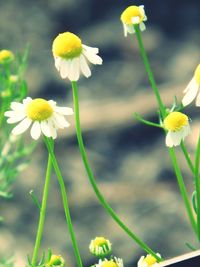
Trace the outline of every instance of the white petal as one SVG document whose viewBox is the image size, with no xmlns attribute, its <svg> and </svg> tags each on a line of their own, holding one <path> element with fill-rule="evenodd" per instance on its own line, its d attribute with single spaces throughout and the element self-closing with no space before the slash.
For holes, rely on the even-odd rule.
<svg viewBox="0 0 200 267">
<path fill-rule="evenodd" d="M 200 92 L 197 96 L 196 101 L 196 106 L 200 106 Z"/>
<path fill-rule="evenodd" d="M 140 18 L 137 16 L 131 18 L 131 22 L 134 24 L 139 24 L 140 22 Z"/>
<path fill-rule="evenodd" d="M 31 133 L 30 131 L 31 137 L 35 140 L 36 140 L 40 137 L 41 133 L 40 123 L 37 121 L 35 121 L 32 126 L 31 129 Z"/>
<path fill-rule="evenodd" d="M 62 79 L 64 79 L 68 77 L 69 73 L 70 66 L 71 62 L 71 60 L 61 60 L 60 63 L 60 74 Z"/>
<path fill-rule="evenodd" d="M 22 120 L 26 117 L 26 114 L 22 113 L 15 113 L 15 115 L 14 116 L 10 116 L 10 117 L 7 121 L 7 123 L 11 124 L 14 123 L 18 122 Z M 12 112 L 13 111 L 9 111 L 5 113 L 8 114 L 8 112 Z"/>
<path fill-rule="evenodd" d="M 170 132 L 171 139 L 173 144 L 173 146 L 177 146 L 180 145 L 181 141 L 183 138 L 183 130 L 179 130 L 181 131 L 174 132 Z"/>
<path fill-rule="evenodd" d="M 129 26 L 130 25 L 126 25 L 127 32 L 131 34 L 135 33 L 135 29 L 134 29 L 133 25 Z"/>
<path fill-rule="evenodd" d="M 72 59 L 72 60 L 70 64 L 70 67 L 68 77 L 70 81 L 77 81 L 79 79 L 80 71 L 80 62 L 79 58 L 76 58 Z"/>
<path fill-rule="evenodd" d="M 184 127 L 182 131 L 182 139 L 183 139 L 190 134 L 191 131 L 190 126 L 189 124 L 185 126 Z"/>
<path fill-rule="evenodd" d="M 61 58 L 59 57 L 55 57 L 55 66 L 58 71 L 60 71 L 60 66 Z"/>
<path fill-rule="evenodd" d="M 171 132 L 168 132 L 166 136 L 165 143 L 166 141 L 166 146 L 169 147 L 173 147 L 173 141 L 171 137 Z"/>
<path fill-rule="evenodd" d="M 83 53 L 88 60 L 93 64 L 98 65 L 96 64 L 101 65 L 103 61 L 101 57 L 88 51 L 83 51 Z"/>
<path fill-rule="evenodd" d="M 82 47 L 86 50 L 90 51 L 95 54 L 98 54 L 99 53 L 99 49 L 95 47 L 90 47 L 86 45 L 83 44 Z"/>
<path fill-rule="evenodd" d="M 91 76 L 91 72 L 89 67 L 86 61 L 84 56 L 82 54 L 80 57 L 80 67 L 82 72 L 84 76 L 88 78 L 89 77 Z"/>
<path fill-rule="evenodd" d="M 145 25 L 142 21 L 139 25 L 141 31 L 143 31 L 147 28 L 146 27 Z"/>
<path fill-rule="evenodd" d="M 182 104 L 185 106 L 189 105 L 195 98 L 197 94 L 199 89 L 199 85 L 196 83 L 192 83 L 192 86 L 188 87 L 187 90 L 186 94 L 185 95 L 182 100 Z"/>
<path fill-rule="evenodd" d="M 66 120 L 64 116 L 62 115 L 60 115 L 55 113 L 53 114 L 55 125 L 56 123 L 57 127 L 62 129 L 66 127 L 69 127 L 70 125 Z"/>
<path fill-rule="evenodd" d="M 48 123 L 49 128 L 51 135 L 51 136 L 54 140 L 57 136 L 57 130 L 51 118 L 50 120 L 49 118 Z"/>
<path fill-rule="evenodd" d="M 66 107 L 55 107 L 55 109 L 54 110 L 58 113 L 62 115 L 73 115 L 73 113 L 74 113 L 72 108 Z"/>
<path fill-rule="evenodd" d="M 23 104 L 26 106 L 28 104 L 32 101 L 32 98 L 30 97 L 28 97 L 23 100 Z"/>
<path fill-rule="evenodd" d="M 24 105 L 21 103 L 16 102 L 12 102 L 11 105 L 11 109 L 15 111 L 20 111 L 24 110 Z"/>
<path fill-rule="evenodd" d="M 124 36 L 127 37 L 127 29 L 125 24 L 123 23 Z"/>
<path fill-rule="evenodd" d="M 187 86 L 184 90 L 183 93 L 187 93 L 190 88 L 193 87 L 193 86 L 196 82 L 194 78 L 195 77 L 193 77 Z"/>
<path fill-rule="evenodd" d="M 46 136 L 49 137 L 51 137 L 51 133 L 49 127 L 49 125 L 47 121 L 42 121 L 40 125 L 42 133 Z"/>
<path fill-rule="evenodd" d="M 12 134 L 17 135 L 18 135 L 24 132 L 28 129 L 32 122 L 33 121 L 27 118 L 26 118 L 18 124 L 12 131 Z"/>
</svg>

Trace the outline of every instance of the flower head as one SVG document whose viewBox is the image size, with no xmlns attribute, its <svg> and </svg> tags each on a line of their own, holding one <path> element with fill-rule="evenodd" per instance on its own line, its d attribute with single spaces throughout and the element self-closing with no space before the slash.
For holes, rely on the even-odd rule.
<svg viewBox="0 0 200 267">
<path fill-rule="evenodd" d="M 0 64 L 3 64 L 8 63 L 12 61 L 13 61 L 14 57 L 14 54 L 9 50 L 1 50 L 0 53 Z"/>
<path fill-rule="evenodd" d="M 195 98 L 196 96 L 196 106 L 200 106 L 200 91 L 199 93 L 200 87 L 200 64 L 199 64 L 196 69 L 194 73 L 194 75 L 192 79 L 189 83 L 184 91 L 185 95 L 182 100 L 182 104 L 185 106 L 189 105 Z"/>
<path fill-rule="evenodd" d="M 144 31 L 146 28 L 144 22 L 145 20 L 146 22 L 147 18 L 145 14 L 144 7 L 145 6 L 142 5 L 138 6 L 130 6 L 124 10 L 122 14 L 121 15 L 121 20 L 123 24 L 125 38 L 127 35 L 127 33 L 131 34 L 135 33 L 134 26 L 138 24 L 140 28 L 141 31 Z"/>
<path fill-rule="evenodd" d="M 180 145 L 181 141 L 190 133 L 190 129 L 188 116 L 180 112 L 174 111 L 175 112 L 171 112 L 164 120 L 164 127 L 168 132 L 166 136 L 166 145 L 169 147 L 177 146 Z"/>
<path fill-rule="evenodd" d="M 67 78 L 71 81 L 78 81 L 81 71 L 85 77 L 91 76 L 91 72 L 87 61 L 89 61 L 93 64 L 97 65 L 101 65 L 102 61 L 101 57 L 97 55 L 99 51 L 99 48 L 94 48 L 84 45 L 79 37 L 74 34 L 70 32 L 65 32 L 58 35 L 53 41 L 52 50 L 55 61 L 55 65 L 60 74 L 63 79 Z"/>
<path fill-rule="evenodd" d="M 60 267 L 64 267 L 65 263 L 64 259 L 59 255 L 51 255 L 50 261 L 44 266 L 51 267 L 57 266 Z"/>
<path fill-rule="evenodd" d="M 157 262 L 156 258 L 149 254 L 146 257 L 144 256 L 141 257 L 138 262 L 137 266 L 140 267 L 157 267 L 160 265 Z M 158 253 L 156 254 L 159 256 L 161 256 Z"/>
<path fill-rule="evenodd" d="M 90 252 L 94 255 L 97 256 L 105 256 L 112 252 L 111 244 L 109 240 L 104 238 L 105 237 L 97 237 L 93 240 L 91 240 L 89 247 Z"/>
<path fill-rule="evenodd" d="M 106 259 L 102 260 L 100 259 L 98 264 L 94 265 L 97 267 L 123 267 L 123 260 L 120 258 L 118 258 L 114 257 L 114 259 L 108 260 Z"/>
<path fill-rule="evenodd" d="M 32 138 L 36 140 L 40 137 L 41 133 L 48 137 L 52 137 L 54 140 L 57 136 L 57 131 L 60 127 L 62 129 L 70 125 L 66 120 L 64 116 L 73 114 L 73 110 L 71 108 L 63 107 L 58 107 L 55 101 L 52 100 L 48 101 L 44 99 L 40 98 L 33 99 L 28 97 L 23 100 L 23 103 L 12 102 L 10 111 L 5 112 L 4 116 L 8 117 L 7 122 L 11 124 L 19 122 L 19 124 L 12 130 L 12 134 L 17 135 L 21 134 L 24 132 L 32 125 L 30 133 Z"/>
</svg>

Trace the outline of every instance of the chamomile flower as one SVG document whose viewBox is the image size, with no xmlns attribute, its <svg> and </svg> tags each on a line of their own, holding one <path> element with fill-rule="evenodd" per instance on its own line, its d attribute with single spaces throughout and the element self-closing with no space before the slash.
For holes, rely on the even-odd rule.
<svg viewBox="0 0 200 267">
<path fill-rule="evenodd" d="M 159 266 L 159 262 L 158 264 L 156 258 L 149 254 L 146 257 L 144 256 L 141 257 L 138 262 L 137 267 L 157 267 Z M 158 253 L 156 254 L 159 256 L 161 256 Z"/>
<path fill-rule="evenodd" d="M 59 255 L 51 255 L 50 261 L 44 266 L 49 267 L 55 267 L 53 266 L 63 267 L 65 266 L 65 262 L 63 258 Z"/>
<path fill-rule="evenodd" d="M 136 25 L 138 24 L 141 31 L 144 31 L 146 28 L 144 23 L 147 19 L 144 9 L 144 6 L 142 5 L 138 6 L 130 6 L 125 9 L 121 15 L 121 20 L 123 24 L 124 32 L 124 36 L 126 37 L 128 33 L 131 34 L 135 33 L 134 25 Z"/>
<path fill-rule="evenodd" d="M 115 258 L 113 259 L 109 259 L 111 260 L 106 259 L 102 260 L 100 259 L 98 263 L 94 265 L 97 267 L 123 267 L 123 260 L 120 258 L 113 257 Z"/>
<path fill-rule="evenodd" d="M 105 256 L 111 253 L 112 251 L 111 244 L 109 240 L 104 238 L 105 237 L 96 237 L 95 239 L 91 240 L 89 247 L 90 252 L 94 255 L 97 256 L 101 256 L 99 257 Z"/>
<path fill-rule="evenodd" d="M 180 112 L 179 112 L 176 111 L 172 112 L 165 118 L 163 123 L 164 128 L 168 131 L 166 137 L 166 145 L 169 147 L 177 146 L 180 145 L 181 141 L 190 133 L 190 128 L 188 116 Z"/>
<path fill-rule="evenodd" d="M 81 72 L 84 76 L 88 78 L 92 74 L 88 65 L 88 61 L 96 65 L 102 65 L 102 58 L 97 55 L 100 49 L 91 47 L 84 45 L 79 37 L 74 34 L 70 32 L 65 32 L 58 35 L 53 42 L 52 49 L 53 54 L 55 61 L 55 66 L 60 73 L 62 79 L 68 78 L 71 81 L 77 81 L 79 78 Z"/>
<path fill-rule="evenodd" d="M 199 64 L 196 69 L 194 73 L 194 75 L 192 79 L 189 83 L 184 91 L 185 95 L 182 100 L 182 104 L 185 106 L 189 105 L 196 97 L 196 106 L 200 106 L 200 64 Z"/>
<path fill-rule="evenodd" d="M 52 137 L 54 140 L 57 136 L 57 131 L 59 128 L 62 129 L 70 125 L 66 120 L 64 116 L 73 114 L 73 109 L 66 107 L 61 107 L 57 106 L 56 102 L 52 100 L 47 101 L 47 100 L 40 98 L 33 99 L 28 97 L 23 100 L 23 103 L 13 102 L 11 104 L 11 110 L 4 113 L 7 118 L 8 116 L 7 123 L 11 124 L 15 123 L 19 123 L 12 131 L 12 135 L 17 135 L 21 134 L 27 130 L 31 126 L 30 134 L 32 138 L 36 140 L 40 137 L 41 133 L 48 137 Z"/>
<path fill-rule="evenodd" d="M 1 50 L 0 53 L 0 64 L 3 64 L 8 63 L 12 61 L 13 61 L 14 57 L 14 54 L 9 50 Z"/>
</svg>

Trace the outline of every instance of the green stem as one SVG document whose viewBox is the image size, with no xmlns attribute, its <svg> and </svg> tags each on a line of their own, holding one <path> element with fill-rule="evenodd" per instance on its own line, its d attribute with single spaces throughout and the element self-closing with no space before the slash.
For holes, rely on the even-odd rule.
<svg viewBox="0 0 200 267">
<path fill-rule="evenodd" d="M 188 153 L 183 140 L 182 142 L 181 140 L 181 148 L 185 157 L 185 158 L 192 173 L 194 174 L 194 167 L 190 157 L 189 153 Z"/>
<path fill-rule="evenodd" d="M 197 208 L 197 229 L 199 241 L 200 241 L 200 183 L 199 170 L 200 154 L 200 136 L 199 136 L 197 148 L 195 158 L 195 182 L 196 192 L 196 196 L 197 202 L 196 200 Z"/>
<path fill-rule="evenodd" d="M 163 119 L 164 119 L 166 114 L 166 110 L 164 105 L 162 101 L 156 84 L 153 73 L 152 72 L 148 58 L 144 47 L 140 31 L 139 26 L 137 23 L 134 27 L 135 31 L 139 46 L 140 51 L 146 71 L 147 72 L 150 83 L 156 97 L 160 110 Z"/>
<path fill-rule="evenodd" d="M 36 266 L 38 255 L 40 245 L 43 232 L 45 218 L 47 202 L 48 195 L 49 189 L 50 180 L 52 167 L 51 158 L 49 154 L 48 159 L 48 161 L 47 166 L 45 184 L 44 186 L 42 202 L 40 210 L 40 216 L 39 220 L 37 234 L 34 249 L 32 259 L 32 265 L 35 266 Z"/>
<path fill-rule="evenodd" d="M 178 183 L 181 194 L 187 211 L 189 218 L 190 222 L 195 233 L 197 234 L 197 228 L 193 213 L 191 207 L 190 202 L 188 197 L 187 192 L 179 166 L 177 161 L 176 156 L 174 149 L 175 148 L 169 148 L 169 152 L 172 162 L 174 168 Z"/>
<path fill-rule="evenodd" d="M 142 248 L 148 253 L 154 256 L 157 260 L 159 262 L 163 259 L 158 256 L 157 256 L 155 252 L 147 245 L 134 234 L 119 218 L 115 213 L 113 210 L 106 201 L 103 196 L 99 190 L 95 180 L 95 178 L 92 171 L 88 161 L 87 156 L 84 145 L 82 135 L 80 123 L 79 112 L 79 106 L 78 93 L 77 84 L 74 80 L 72 83 L 73 96 L 76 125 L 76 131 L 79 147 L 83 162 L 89 178 L 90 182 L 97 197 L 102 205 L 111 216 L 124 231 Z"/>
<path fill-rule="evenodd" d="M 67 223 L 71 239 L 75 256 L 76 257 L 77 265 L 80 267 L 84 266 L 82 264 L 82 263 L 78 247 L 75 235 L 73 228 L 70 212 L 68 202 L 67 193 L 65 187 L 65 186 L 62 175 L 57 162 L 56 158 L 54 154 L 52 145 L 48 138 L 46 137 L 44 137 L 44 141 L 48 150 L 48 151 L 51 156 L 52 163 L 57 176 L 61 191 L 62 198 L 63 204 L 64 209 Z"/>
<path fill-rule="evenodd" d="M 154 123 L 150 121 L 143 119 L 139 114 L 135 112 L 134 115 L 136 119 L 145 124 L 151 126 L 163 129 L 163 126 L 159 125 L 161 124 Z"/>
</svg>

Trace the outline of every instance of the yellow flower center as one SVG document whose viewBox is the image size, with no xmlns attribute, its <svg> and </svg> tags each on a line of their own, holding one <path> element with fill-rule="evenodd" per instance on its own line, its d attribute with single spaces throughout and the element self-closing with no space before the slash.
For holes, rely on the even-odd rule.
<svg viewBox="0 0 200 267">
<path fill-rule="evenodd" d="M 144 260 L 145 264 L 146 262 L 148 267 L 151 266 L 157 262 L 155 257 L 154 257 L 151 255 L 147 255 Z"/>
<path fill-rule="evenodd" d="M 133 24 L 132 22 L 132 18 L 135 17 L 139 17 L 139 22 L 143 21 L 144 17 L 144 15 L 141 11 L 141 8 L 137 6 L 129 6 L 129 7 L 125 9 L 121 15 L 121 21 L 126 24 Z"/>
<path fill-rule="evenodd" d="M 196 69 L 194 75 L 196 81 L 200 86 L 200 64 L 199 64 Z"/>
<path fill-rule="evenodd" d="M 11 61 L 14 59 L 14 55 L 11 51 L 7 50 L 1 50 L 0 53 L 0 64 Z"/>
<path fill-rule="evenodd" d="M 53 42 L 52 51 L 53 51 L 53 55 L 56 56 L 63 58 L 69 59 L 77 57 L 81 54 L 82 50 L 82 43 L 80 38 L 74 34 L 70 32 L 66 32 L 58 35 Z"/>
<path fill-rule="evenodd" d="M 102 267 L 118 267 L 117 263 L 114 263 L 116 262 L 109 260 L 111 261 L 104 261 L 101 266 Z"/>
<path fill-rule="evenodd" d="M 48 119 L 52 115 L 53 111 L 53 110 L 50 104 L 45 100 L 40 98 L 36 98 L 38 99 L 34 99 L 31 103 L 29 103 L 26 110 L 28 118 L 29 118 L 34 121 L 40 121 Z"/>
<path fill-rule="evenodd" d="M 165 118 L 164 123 L 164 127 L 169 131 L 178 131 L 182 129 L 182 128 L 188 124 L 188 116 L 180 112 L 173 112 L 171 113 Z"/>
<path fill-rule="evenodd" d="M 107 244 L 107 240 L 103 237 L 96 237 L 93 242 L 94 242 L 94 246 L 102 246 Z"/>
</svg>

